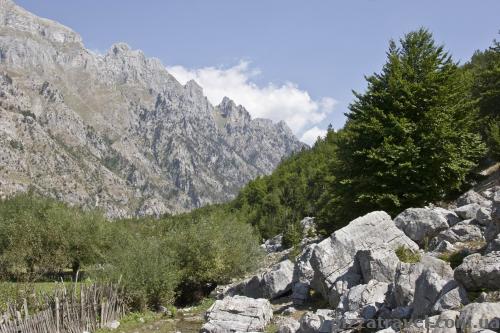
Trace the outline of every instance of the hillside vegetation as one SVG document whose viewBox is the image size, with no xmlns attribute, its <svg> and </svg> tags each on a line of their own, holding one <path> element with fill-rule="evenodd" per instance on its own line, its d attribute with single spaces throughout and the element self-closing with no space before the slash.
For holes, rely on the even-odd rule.
<svg viewBox="0 0 500 333">
<path fill-rule="evenodd" d="M 19 281 L 37 281 L 50 274 L 83 269 L 91 279 L 124 280 L 133 308 L 156 307 L 176 302 L 184 304 L 200 298 L 216 284 L 227 283 L 234 277 L 241 276 L 256 266 L 260 257 L 259 240 L 284 232 L 285 245 L 295 245 L 300 221 L 304 216 L 316 216 L 322 233 L 327 234 L 345 225 L 354 218 L 374 210 L 384 210 L 394 215 L 409 207 L 418 207 L 453 197 L 473 181 L 477 166 L 499 160 L 500 134 L 500 44 L 495 42 L 490 49 L 477 52 L 466 65 L 458 65 L 442 46 L 436 45 L 430 32 L 421 29 L 404 36 L 399 42 L 390 41 L 386 63 L 380 72 L 367 77 L 368 86 L 365 92 L 355 94 L 345 127 L 337 132 L 332 129 L 310 149 L 296 153 L 281 163 L 271 175 L 257 178 L 246 185 L 235 200 L 226 204 L 209 206 L 181 215 L 108 222 L 100 212 L 82 210 L 30 193 L 0 201 L 0 272 L 4 280 Z"/>
</svg>

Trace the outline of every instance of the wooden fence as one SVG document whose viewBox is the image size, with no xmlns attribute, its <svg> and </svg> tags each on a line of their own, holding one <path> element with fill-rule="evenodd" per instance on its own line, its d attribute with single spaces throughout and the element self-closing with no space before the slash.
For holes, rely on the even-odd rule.
<svg viewBox="0 0 500 333">
<path fill-rule="evenodd" d="M 0 317 L 0 333 L 72 333 L 93 332 L 99 328 L 106 327 L 114 321 L 119 319 L 125 314 L 126 308 L 123 298 L 123 291 L 119 284 L 103 284 L 81 285 L 75 284 L 68 288 L 62 283 L 51 295 L 43 295 L 43 304 L 38 304 L 36 313 L 30 313 L 26 300 L 20 305 L 8 305 L 8 310 Z"/>
</svg>

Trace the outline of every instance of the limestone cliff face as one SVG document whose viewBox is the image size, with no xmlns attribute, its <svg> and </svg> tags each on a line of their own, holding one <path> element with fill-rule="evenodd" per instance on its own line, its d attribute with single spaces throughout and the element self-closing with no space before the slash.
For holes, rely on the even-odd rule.
<svg viewBox="0 0 500 333">
<path fill-rule="evenodd" d="M 294 136 L 285 124 L 262 119 L 252 119 L 245 109 L 226 98 L 217 106 L 212 106 L 204 95 L 201 87 L 193 80 L 182 86 L 157 59 L 146 58 L 141 51 L 131 49 L 124 43 L 114 44 L 105 55 L 98 55 L 85 48 L 79 35 L 70 29 L 55 22 L 37 17 L 8 0 L 0 0 L 0 197 L 29 189 L 84 207 L 100 207 L 111 217 L 154 215 L 180 212 L 204 205 L 231 199 L 242 185 L 258 175 L 270 173 L 282 158 L 304 147 Z"/>
</svg>

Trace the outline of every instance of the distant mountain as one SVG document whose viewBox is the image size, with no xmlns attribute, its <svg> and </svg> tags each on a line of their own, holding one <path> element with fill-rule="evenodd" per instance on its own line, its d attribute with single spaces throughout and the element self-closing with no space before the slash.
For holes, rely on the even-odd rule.
<svg viewBox="0 0 500 333">
<path fill-rule="evenodd" d="M 226 201 L 234 197 L 239 188 L 258 175 L 270 173 L 282 159 L 303 147 L 284 122 L 275 124 L 268 120 L 252 119 L 245 109 L 226 98 L 217 106 L 212 106 L 204 95 L 201 87 L 193 80 L 182 86 L 157 59 L 146 58 L 143 53 L 122 43 L 116 44 L 104 55 L 95 54 L 85 48 L 79 35 L 61 24 L 37 17 L 8 0 L 0 0 L 0 197 L 30 189 L 83 207 L 101 207 L 110 217 L 153 215 L 186 211 L 206 204 Z"/>
</svg>

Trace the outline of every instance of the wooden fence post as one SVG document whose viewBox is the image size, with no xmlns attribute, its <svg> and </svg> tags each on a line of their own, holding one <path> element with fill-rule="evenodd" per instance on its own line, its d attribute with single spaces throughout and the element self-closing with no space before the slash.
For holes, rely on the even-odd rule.
<svg viewBox="0 0 500 333">
<path fill-rule="evenodd" d="M 60 333 L 60 321 L 59 304 L 59 299 L 56 295 L 55 299 L 55 303 L 56 317 L 56 333 Z"/>
</svg>

